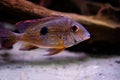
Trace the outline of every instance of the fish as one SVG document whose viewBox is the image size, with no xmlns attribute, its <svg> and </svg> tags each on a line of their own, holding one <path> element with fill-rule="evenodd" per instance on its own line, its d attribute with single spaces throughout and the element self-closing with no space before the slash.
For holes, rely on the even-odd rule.
<svg viewBox="0 0 120 80">
<path fill-rule="evenodd" d="M 48 52 L 50 52 L 46 55 L 54 55 L 59 53 L 64 50 L 64 49 L 72 46 L 77 44 L 90 38 L 90 34 L 81 24 L 74 20 L 73 19 L 62 16 L 49 16 L 41 19 L 37 19 L 21 21 L 15 24 L 16 30 L 20 31 L 19 32 L 19 33 L 14 32 L 9 30 L 2 27 L 0 27 L 0 35 L 1 47 L 6 49 L 8 48 L 12 48 L 15 43 L 19 41 L 23 42 L 22 47 L 21 45 L 20 50 L 27 51 L 39 48 L 43 48 L 48 49 Z"/>
</svg>

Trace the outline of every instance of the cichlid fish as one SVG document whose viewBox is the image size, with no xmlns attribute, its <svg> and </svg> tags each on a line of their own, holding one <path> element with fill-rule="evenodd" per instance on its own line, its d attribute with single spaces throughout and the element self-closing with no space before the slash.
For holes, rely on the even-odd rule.
<svg viewBox="0 0 120 80">
<path fill-rule="evenodd" d="M 21 41 L 25 43 L 21 46 L 20 50 L 30 50 L 38 48 L 45 48 L 49 49 L 49 54 L 47 55 L 53 55 L 58 53 L 68 47 L 72 46 L 90 38 L 90 34 L 89 33 L 82 25 L 75 21 L 69 18 L 68 18 L 61 16 L 50 16 L 52 17 L 41 18 L 43 19 L 28 20 L 19 22 L 16 24 L 16 28 L 20 33 L 11 32 L 10 30 L 5 29 L 2 27 L 0 27 L 0 37 L 2 45 L 2 48 L 9 48 L 13 46 L 13 44 L 17 42 L 17 41 Z"/>
</svg>

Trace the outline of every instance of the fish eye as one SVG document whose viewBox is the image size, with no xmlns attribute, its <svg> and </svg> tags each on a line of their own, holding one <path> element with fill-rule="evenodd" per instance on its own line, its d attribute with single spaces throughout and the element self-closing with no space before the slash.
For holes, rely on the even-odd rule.
<svg viewBox="0 0 120 80">
<path fill-rule="evenodd" d="M 72 33 L 73 32 L 77 32 L 79 29 L 79 27 L 75 25 L 74 24 L 71 28 Z"/>
<path fill-rule="evenodd" d="M 41 27 L 40 34 L 45 35 L 48 33 L 48 28 L 47 27 L 43 27 L 42 29 Z"/>
</svg>

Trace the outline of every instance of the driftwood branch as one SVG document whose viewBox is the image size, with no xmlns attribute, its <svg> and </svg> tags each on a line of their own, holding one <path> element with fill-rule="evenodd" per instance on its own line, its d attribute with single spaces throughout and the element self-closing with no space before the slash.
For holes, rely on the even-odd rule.
<svg viewBox="0 0 120 80">
<path fill-rule="evenodd" d="M 37 5 L 33 3 L 26 0 L 0 0 L 0 4 L 2 7 L 0 9 L 3 8 L 5 8 L 1 10 L 7 9 L 4 11 L 9 11 L 9 13 L 11 13 L 15 15 L 22 15 L 23 17 L 26 16 L 30 17 L 37 18 L 53 15 L 59 15 L 68 17 L 73 19 L 85 25 L 86 25 L 86 26 L 88 29 L 97 40 L 106 40 L 112 42 L 114 39 L 115 43 L 116 41 L 119 42 L 120 40 L 120 39 L 119 39 L 116 37 L 113 36 L 120 33 L 117 31 L 118 32 L 113 31 L 113 29 L 115 30 L 116 28 L 120 28 L 120 24 L 110 20 L 106 19 L 105 20 L 103 19 L 99 19 L 94 16 L 89 16 L 81 15 L 73 13 L 68 13 L 56 11 L 48 9 L 39 5 Z M 103 33 L 104 31 L 105 33 L 107 29 L 107 34 Z M 101 30 L 99 32 L 99 29 L 103 29 Z M 100 34 L 101 33 L 103 34 Z"/>
<path fill-rule="evenodd" d="M 112 28 L 115 28 L 120 26 L 120 24 L 112 23 L 109 21 L 100 20 L 96 19 L 93 17 L 89 16 L 85 16 L 72 13 L 65 13 L 57 11 L 54 11 L 43 7 L 35 4 L 31 2 L 24 0 L 1 0 L 0 3 L 3 5 L 13 9 L 14 10 L 16 10 L 24 12 L 28 14 L 34 15 L 42 17 L 53 15 L 60 15 L 65 16 L 70 18 L 74 18 L 73 19 L 80 22 L 84 24 L 90 24 L 95 25 L 104 26 Z"/>
</svg>

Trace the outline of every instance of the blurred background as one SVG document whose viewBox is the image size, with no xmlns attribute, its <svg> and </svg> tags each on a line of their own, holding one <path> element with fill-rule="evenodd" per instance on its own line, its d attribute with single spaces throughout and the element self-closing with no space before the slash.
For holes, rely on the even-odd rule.
<svg viewBox="0 0 120 80">
<path fill-rule="evenodd" d="M 80 16 L 89 17 L 93 20 L 102 21 L 107 23 L 111 25 L 112 26 L 105 26 L 104 24 L 100 25 L 96 23 L 97 24 L 90 24 L 91 20 L 86 20 L 89 22 L 84 22 L 78 21 L 90 32 L 91 36 L 92 37 L 88 40 L 71 47 L 66 49 L 66 50 L 57 55 L 51 56 L 42 56 L 44 55 L 42 54 L 47 53 L 43 50 L 38 49 L 30 51 L 20 51 L 18 50 L 20 43 L 15 44 L 13 49 L 7 50 L 0 50 L 0 79 L 3 80 L 57 80 L 107 80 L 120 80 L 120 0 L 1 0 L 0 3 L 0 27 L 3 26 L 11 30 L 12 31 L 17 32 L 15 26 L 14 26 L 17 22 L 25 20 L 42 18 L 49 15 L 43 14 L 46 16 L 40 15 L 35 15 L 35 12 L 33 12 L 26 9 L 30 6 L 30 4 L 34 5 L 32 8 L 38 10 L 35 8 L 41 6 L 43 7 L 50 10 L 57 11 L 65 13 L 69 16 L 69 13 L 72 13 L 80 15 Z M 21 7 L 21 3 L 26 6 Z M 20 2 L 20 5 L 16 6 L 17 2 L 19 4 Z M 15 6 L 14 6 L 10 4 L 15 4 Z"/>
</svg>

